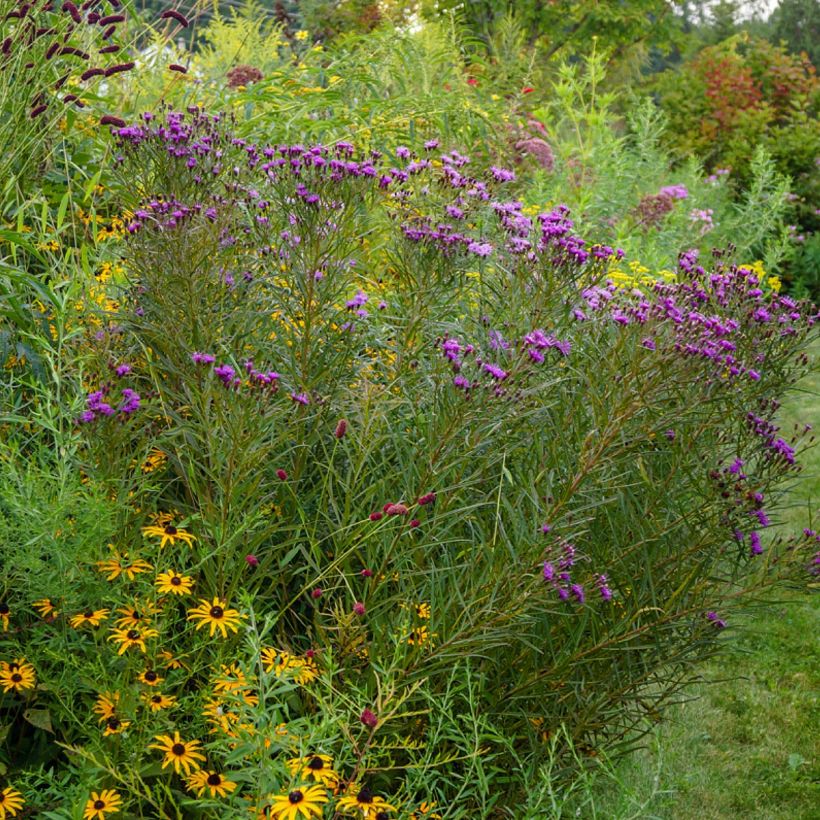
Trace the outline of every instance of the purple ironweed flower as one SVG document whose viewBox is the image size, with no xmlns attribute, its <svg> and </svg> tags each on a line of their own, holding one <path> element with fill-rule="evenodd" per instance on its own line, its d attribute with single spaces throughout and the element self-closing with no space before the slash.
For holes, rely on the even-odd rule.
<svg viewBox="0 0 820 820">
<path fill-rule="evenodd" d="M 751 514 L 757 518 L 760 526 L 764 528 L 770 526 L 770 520 L 767 515 L 763 509 L 758 509 Z"/>
<path fill-rule="evenodd" d="M 132 372 L 132 365 L 124 363 L 119 365 L 115 368 L 115 372 L 118 377 L 122 377 Z"/>
<path fill-rule="evenodd" d="M 676 437 L 676 432 L 671 429 L 667 429 L 664 434 L 667 439 L 671 441 L 674 441 Z"/>
<path fill-rule="evenodd" d="M 215 360 L 215 356 L 211 354 L 202 353 L 198 352 L 194 352 L 191 356 L 193 363 L 198 364 L 213 364 Z"/>
<path fill-rule="evenodd" d="M 467 249 L 470 252 L 481 257 L 487 257 L 493 252 L 493 246 L 487 242 L 482 243 L 474 240 L 469 242 Z"/>
<path fill-rule="evenodd" d="M 570 588 L 573 596 L 575 597 L 579 604 L 583 604 L 585 601 L 585 593 L 582 586 L 578 584 L 572 584 Z"/>
<path fill-rule="evenodd" d="M 755 531 L 750 532 L 750 549 L 752 555 L 758 555 L 763 552 L 763 548 L 761 542 L 760 535 Z"/>
<path fill-rule="evenodd" d="M 549 523 L 545 523 L 541 525 L 540 530 L 543 534 L 547 534 L 552 531 L 552 527 Z"/>
<path fill-rule="evenodd" d="M 741 458 L 736 458 L 733 463 L 729 466 L 728 470 L 730 474 L 738 475 L 742 478 L 746 477 L 742 472 L 741 468 L 744 466 L 744 462 Z"/>
<path fill-rule="evenodd" d="M 141 402 L 141 396 L 133 390 L 129 388 L 126 388 L 121 391 L 124 399 L 118 410 L 125 415 L 129 415 L 139 409 Z"/>
<path fill-rule="evenodd" d="M 613 594 L 607 584 L 608 580 L 606 575 L 601 574 L 596 577 L 596 584 L 603 600 L 606 601 L 611 601 Z"/>
<path fill-rule="evenodd" d="M 464 376 L 459 374 L 454 377 L 453 382 L 454 386 L 460 389 L 467 390 L 471 389 L 471 384 L 469 380 Z"/>
<path fill-rule="evenodd" d="M 236 373 L 232 366 L 225 364 L 214 367 L 213 371 L 216 376 L 222 381 L 225 386 L 230 386 Z"/>
<path fill-rule="evenodd" d="M 289 397 L 296 403 L 304 405 L 310 405 L 310 400 L 307 394 L 303 392 L 299 393 L 292 392 Z"/>
<path fill-rule="evenodd" d="M 726 621 L 718 617 L 717 613 L 713 611 L 706 612 L 706 618 L 714 625 L 716 629 L 722 630 L 727 627 Z"/>
<path fill-rule="evenodd" d="M 551 582 L 555 579 L 555 570 L 554 566 L 550 563 L 545 560 L 543 567 L 543 576 L 546 581 Z"/>
<path fill-rule="evenodd" d="M 681 184 L 674 184 L 676 185 L 666 186 L 660 189 L 659 194 L 673 199 L 686 199 L 689 195 L 686 187 Z"/>
<path fill-rule="evenodd" d="M 501 381 L 507 378 L 508 373 L 496 365 L 491 363 L 484 363 L 482 367 L 484 371 L 488 372 L 494 379 Z"/>
<path fill-rule="evenodd" d="M 651 338 L 647 337 L 642 340 L 641 345 L 645 348 L 649 350 L 656 350 L 656 345 L 655 341 Z"/>
</svg>

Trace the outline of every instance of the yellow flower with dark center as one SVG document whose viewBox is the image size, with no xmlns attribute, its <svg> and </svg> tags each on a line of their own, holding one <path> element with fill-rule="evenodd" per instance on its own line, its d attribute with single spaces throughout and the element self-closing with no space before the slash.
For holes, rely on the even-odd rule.
<svg viewBox="0 0 820 820">
<path fill-rule="evenodd" d="M 33 602 L 32 606 L 43 619 L 55 619 L 59 613 L 52 602 L 50 598 L 45 598 Z"/>
<path fill-rule="evenodd" d="M 411 631 L 407 639 L 407 644 L 415 646 L 421 646 L 425 644 L 430 640 L 431 634 L 426 626 L 420 626 L 411 630 Z"/>
<path fill-rule="evenodd" d="M 100 792 L 92 791 L 91 795 L 86 804 L 83 815 L 83 820 L 106 820 L 106 814 L 119 813 L 122 805 L 122 797 L 114 790 L 106 789 Z"/>
<path fill-rule="evenodd" d="M 145 669 L 137 678 L 138 681 L 148 686 L 156 686 L 164 680 L 154 669 Z"/>
<path fill-rule="evenodd" d="M 187 782 L 188 788 L 200 798 L 207 790 L 210 797 L 226 797 L 236 789 L 236 783 L 230 780 L 223 775 L 214 771 L 210 771 L 200 770 L 192 775 Z"/>
<path fill-rule="evenodd" d="M 137 607 L 122 607 L 117 610 L 123 617 L 117 619 L 116 624 L 121 627 L 138 627 L 144 625 L 150 624 L 150 619 L 146 611 Z"/>
<path fill-rule="evenodd" d="M 102 722 L 116 715 L 116 709 L 119 702 L 120 692 L 104 692 L 99 695 L 92 710 L 95 714 L 99 715 L 99 722 Z"/>
<path fill-rule="evenodd" d="M 419 619 L 426 620 L 430 618 L 431 613 L 430 604 L 425 602 L 423 602 L 416 605 L 416 614 Z"/>
<path fill-rule="evenodd" d="M 22 808 L 25 802 L 21 793 L 9 786 L 0 790 L 0 820 L 4 820 L 8 817 L 15 817 L 20 809 Z"/>
<path fill-rule="evenodd" d="M 162 768 L 173 766 L 178 775 L 181 768 L 187 776 L 192 771 L 200 768 L 199 760 L 205 762 L 205 756 L 199 752 L 201 744 L 198 740 L 186 741 L 182 740 L 177 730 L 172 737 L 165 735 L 154 736 L 158 743 L 149 745 L 149 748 L 157 749 L 164 753 Z"/>
<path fill-rule="evenodd" d="M 109 613 L 109 609 L 102 609 L 96 610 L 88 609 L 70 618 L 69 622 L 72 627 L 78 629 L 86 625 L 94 627 L 98 627 L 102 621 L 107 619 Z"/>
<path fill-rule="evenodd" d="M 206 703 L 202 713 L 213 727 L 210 731 L 211 735 L 220 731 L 232 737 L 236 736 L 235 728 L 239 722 L 239 715 L 231 710 L 219 699 L 214 699 Z"/>
<path fill-rule="evenodd" d="M 188 614 L 188 620 L 200 622 L 195 625 L 197 630 L 206 625 L 210 626 L 210 636 L 214 636 L 215 632 L 219 629 L 223 638 L 227 638 L 229 630 L 237 634 L 240 619 L 242 615 L 236 610 L 228 608 L 227 602 L 215 596 L 210 604 L 206 599 L 200 599 L 200 606 L 190 610 Z"/>
<path fill-rule="evenodd" d="M 163 452 L 154 448 L 143 463 L 141 468 L 144 473 L 148 474 L 164 466 L 167 461 L 167 455 Z"/>
<path fill-rule="evenodd" d="M 433 811 L 436 805 L 435 802 L 423 801 L 417 810 L 410 815 L 410 820 L 442 820 L 441 814 Z"/>
<path fill-rule="evenodd" d="M 235 692 L 252 687 L 253 679 L 249 682 L 241 668 L 236 663 L 229 666 L 221 665 L 221 674 L 216 677 L 214 681 L 214 691 L 218 693 L 222 692 L 227 693 Z"/>
<path fill-rule="evenodd" d="M 106 719 L 104 733 L 103 731 L 103 736 L 109 736 L 121 733 L 127 729 L 131 722 L 126 720 L 122 720 L 115 715 Z"/>
<path fill-rule="evenodd" d="M 171 653 L 166 650 L 158 652 L 158 657 L 162 659 L 165 663 L 166 668 L 170 670 L 182 669 L 187 667 Z"/>
<path fill-rule="evenodd" d="M 150 525 L 142 528 L 143 536 L 160 538 L 160 548 L 164 548 L 168 544 L 174 545 L 177 541 L 181 541 L 191 547 L 197 539 L 190 533 L 183 529 L 175 527 L 170 521 L 161 525 Z"/>
<path fill-rule="evenodd" d="M 157 630 L 144 627 L 140 628 L 134 627 L 129 628 L 125 627 L 112 629 L 112 633 L 108 639 L 119 644 L 117 651 L 117 655 L 122 655 L 129 649 L 133 647 L 139 648 L 141 652 L 146 653 L 147 651 L 145 641 L 148 638 L 155 637 L 159 634 Z"/>
<path fill-rule="evenodd" d="M 0 662 L 0 685 L 5 693 L 12 691 L 19 693 L 27 689 L 34 689 L 36 682 L 36 675 L 33 667 L 26 662 L 24 658 L 19 658 L 9 662 Z"/>
<path fill-rule="evenodd" d="M 310 785 L 295 789 L 286 794 L 274 796 L 271 808 L 271 817 L 280 820 L 297 820 L 302 817 L 308 820 L 313 817 L 320 817 L 323 813 L 323 804 L 328 802 L 328 796 L 322 786 Z"/>
<path fill-rule="evenodd" d="M 177 573 L 173 570 L 168 570 L 167 572 L 161 573 L 157 576 L 155 583 L 159 592 L 163 594 L 185 595 L 190 594 L 194 582 L 191 577 Z"/>
<path fill-rule="evenodd" d="M 176 703 L 176 697 L 164 695 L 158 692 L 154 693 L 146 692 L 141 696 L 145 703 L 151 711 L 156 712 L 173 707 Z"/>
<path fill-rule="evenodd" d="M 134 580 L 137 574 L 144 572 L 149 571 L 153 568 L 149 563 L 141 559 L 130 560 L 127 553 L 119 554 L 115 552 L 112 558 L 95 562 L 99 572 L 106 574 L 107 580 L 114 580 L 121 575 L 125 576 L 130 580 Z"/>
<path fill-rule="evenodd" d="M 0 602 L 0 622 L 4 631 L 7 631 L 9 626 L 9 620 L 11 615 L 11 611 L 9 605 L 4 602 Z"/>
<path fill-rule="evenodd" d="M 340 799 L 337 805 L 337 809 L 346 813 L 351 812 L 355 815 L 360 816 L 365 820 L 375 820 L 379 814 L 385 814 L 396 810 L 382 798 L 373 794 L 367 787 L 359 787 L 351 784 L 347 794 Z"/>
<path fill-rule="evenodd" d="M 331 756 L 320 754 L 315 754 L 300 758 L 292 758 L 286 762 L 291 775 L 311 779 L 331 789 L 335 788 L 339 782 L 339 775 L 333 768 L 333 762 Z"/>
<path fill-rule="evenodd" d="M 260 654 L 261 660 L 266 672 L 273 673 L 278 677 L 291 667 L 291 656 L 286 652 L 277 650 L 273 648 L 263 648 Z"/>
<path fill-rule="evenodd" d="M 319 677 L 319 671 L 314 660 L 310 658 L 295 658 L 291 660 L 291 667 L 294 673 L 294 681 L 300 685 L 305 685 L 310 683 Z"/>
</svg>

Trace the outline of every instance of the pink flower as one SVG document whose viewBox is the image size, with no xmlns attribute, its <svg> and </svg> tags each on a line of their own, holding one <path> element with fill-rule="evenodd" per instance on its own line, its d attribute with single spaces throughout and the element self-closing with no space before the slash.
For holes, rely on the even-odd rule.
<svg viewBox="0 0 820 820">
<path fill-rule="evenodd" d="M 354 614 L 358 616 L 362 616 L 365 614 L 366 610 L 364 603 L 358 601 L 353 604 L 353 610 Z"/>
<path fill-rule="evenodd" d="M 257 557 L 252 554 L 248 554 L 245 558 L 247 564 L 251 567 L 256 567 L 259 565 L 259 561 Z"/>
<path fill-rule="evenodd" d="M 282 481 L 286 481 L 288 477 L 288 475 L 286 471 L 282 469 L 277 469 L 276 474 L 278 478 Z"/>
<path fill-rule="evenodd" d="M 370 728 L 375 728 L 378 723 L 378 719 L 374 712 L 367 708 L 362 711 L 360 718 L 361 722 L 366 726 Z"/>
</svg>

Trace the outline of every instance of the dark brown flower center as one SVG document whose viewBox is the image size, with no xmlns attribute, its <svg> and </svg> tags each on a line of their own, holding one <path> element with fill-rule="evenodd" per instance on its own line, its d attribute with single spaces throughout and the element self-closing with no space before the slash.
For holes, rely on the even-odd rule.
<svg viewBox="0 0 820 820">
<path fill-rule="evenodd" d="M 10 609 L 8 605 L 5 603 L 0 603 L 0 616 L 7 615 L 10 613 Z"/>
<path fill-rule="evenodd" d="M 218 786 L 222 784 L 221 776 L 217 773 L 214 772 L 209 775 L 206 781 L 208 785 L 213 786 Z"/>
<path fill-rule="evenodd" d="M 324 762 L 319 756 L 315 756 L 308 762 L 308 768 L 314 771 L 321 771 L 324 767 Z"/>
<path fill-rule="evenodd" d="M 369 789 L 365 787 L 360 790 L 357 796 L 357 802 L 362 803 L 369 804 L 373 802 L 373 797 L 372 793 Z"/>
<path fill-rule="evenodd" d="M 108 728 L 115 730 L 120 727 L 121 723 L 120 720 L 115 717 L 110 717 L 107 721 Z"/>
<path fill-rule="evenodd" d="M 389 820 L 389 816 L 387 812 L 383 811 L 376 813 L 375 820 Z"/>
<path fill-rule="evenodd" d="M 173 576 L 170 580 L 171 585 L 177 586 L 181 585 L 182 582 L 180 577 L 178 576 Z"/>
<path fill-rule="evenodd" d="M 126 636 L 129 640 L 134 641 L 138 640 L 140 636 L 139 630 L 132 629 L 127 632 Z"/>
<path fill-rule="evenodd" d="M 186 747 L 181 743 L 175 743 L 171 748 L 171 752 L 176 756 L 180 757 L 186 755 Z"/>
<path fill-rule="evenodd" d="M 14 673 L 11 675 L 11 679 L 13 683 L 18 683 L 22 682 L 23 678 L 21 674 L 19 673 Z"/>
<path fill-rule="evenodd" d="M 101 810 L 106 808 L 106 804 L 105 801 L 99 799 L 95 801 L 93 805 L 95 810 Z"/>
<path fill-rule="evenodd" d="M 151 699 L 153 703 L 161 703 L 162 701 L 162 696 L 160 695 L 153 695 Z"/>
<path fill-rule="evenodd" d="M 94 612 L 90 610 L 87 610 L 83 615 L 85 619 L 90 619 L 94 617 Z"/>
<path fill-rule="evenodd" d="M 301 803 L 304 798 L 303 794 L 299 789 L 291 791 L 288 795 L 288 799 L 291 804 L 294 805 Z"/>
<path fill-rule="evenodd" d="M 172 536 L 176 535 L 178 531 L 177 528 L 170 524 L 167 524 L 164 528 L 164 533 L 167 535 Z"/>
<path fill-rule="evenodd" d="M 213 606 L 210 611 L 210 616 L 215 619 L 221 619 L 224 615 L 224 611 L 222 607 L 218 606 Z"/>
<path fill-rule="evenodd" d="M 147 670 L 144 674 L 144 679 L 147 681 L 152 682 L 156 681 L 158 676 L 156 672 L 152 670 Z"/>
</svg>

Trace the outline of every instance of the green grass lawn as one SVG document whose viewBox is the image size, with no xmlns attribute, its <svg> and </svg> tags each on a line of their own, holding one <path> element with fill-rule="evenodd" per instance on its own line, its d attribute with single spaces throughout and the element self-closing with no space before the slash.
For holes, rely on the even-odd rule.
<svg viewBox="0 0 820 820">
<path fill-rule="evenodd" d="M 666 820 L 708 820 L 715 818 L 806 820 L 820 818 L 820 740 L 818 702 L 820 683 L 820 603 L 815 595 L 787 594 L 732 622 L 724 654 L 703 668 L 704 682 L 691 687 L 692 700 L 675 708 L 646 749 L 617 766 L 618 787 L 608 786 L 596 800 L 596 817 L 662 818 Z M 792 503 L 784 518 L 784 532 L 820 524 L 820 446 L 803 454 L 804 471 L 791 494 Z M 808 422 L 820 429 L 820 345 L 814 346 L 815 371 L 803 381 L 782 413 L 784 433 L 796 422 Z"/>
</svg>

